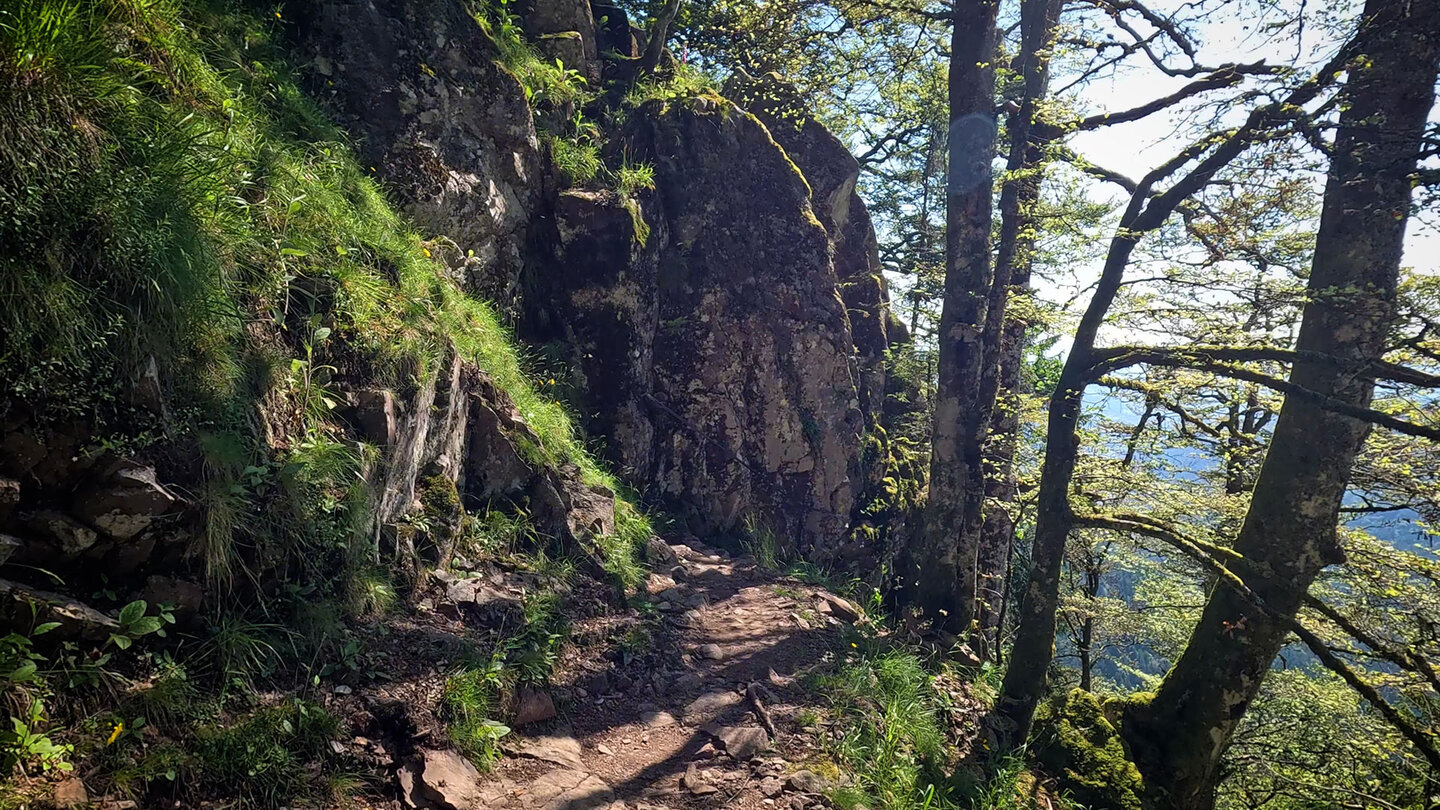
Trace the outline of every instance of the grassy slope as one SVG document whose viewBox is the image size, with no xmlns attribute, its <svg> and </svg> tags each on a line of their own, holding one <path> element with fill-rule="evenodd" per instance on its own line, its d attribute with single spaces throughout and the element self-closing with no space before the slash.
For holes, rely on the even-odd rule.
<svg viewBox="0 0 1440 810">
<path fill-rule="evenodd" d="M 258 12 L 235 3 L 170 0 L 16 0 L 0 8 L 0 405 L 30 412 L 42 428 L 81 419 L 102 446 L 142 457 L 178 447 L 197 451 L 199 481 L 185 482 L 207 513 L 193 551 L 213 586 L 241 595 L 214 617 L 205 647 L 226 674 L 255 672 L 261 659 L 282 657 L 265 635 L 276 614 L 244 585 L 266 575 L 279 578 L 305 602 L 345 604 L 356 613 L 385 605 L 390 573 L 372 566 L 369 491 L 361 474 L 380 454 L 347 438 L 334 417 L 336 379 L 361 377 L 404 391 L 432 376 L 450 347 L 485 370 L 512 396 L 540 438 L 539 462 L 578 464 L 587 480 L 617 489 L 617 482 L 587 453 L 566 412 L 528 378 L 523 356 L 489 305 L 469 297 L 446 278 L 424 239 L 393 211 L 344 138 L 300 92 L 275 41 L 286 23 L 281 7 Z M 197 748 L 187 753 L 153 751 L 139 762 L 105 764 L 110 733 L 135 735 L 134 719 L 88 710 L 85 728 L 59 729 L 56 712 L 84 650 L 60 650 L 24 682 L 0 680 L 0 692 L 20 714 L 36 708 L 29 728 L 41 740 L 90 740 L 90 763 L 137 784 L 189 774 L 265 804 L 294 794 L 297 770 L 318 737 L 301 729 L 326 726 L 305 705 L 286 703 L 217 725 L 213 709 L 191 717 L 175 707 L 193 706 L 196 687 L 162 652 L 146 665 L 158 714 L 175 725 L 196 724 Z M 650 534 L 646 520 L 630 502 L 618 502 L 619 536 L 600 540 L 607 565 L 624 578 L 636 578 L 635 546 Z M 169 414 L 163 419 L 127 402 L 125 381 L 153 356 L 166 383 Z M 0 760 L 15 759 L 31 773 L 83 756 L 81 750 L 42 754 L 0 731 Z M 257 406 L 277 415 L 280 433 L 263 436 L 254 423 Z M 24 639 L 0 648 L 0 665 L 32 648 Z M 98 683 L 114 676 L 103 662 L 88 671 Z"/>
<path fill-rule="evenodd" d="M 0 208 L 12 212 L 0 225 L 0 329 L 5 334 L 3 396 L 27 401 L 48 418 L 99 411 L 97 430 L 119 446 L 137 446 L 159 437 L 133 435 L 138 416 L 107 385 L 153 354 L 173 385 L 179 416 L 170 431 L 203 436 L 211 471 L 222 477 L 277 450 L 312 468 L 298 476 L 326 482 L 364 456 L 338 460 L 338 429 L 329 423 L 331 356 L 357 353 L 378 381 L 402 388 L 430 374 L 449 342 L 507 389 L 542 439 L 545 462 L 574 462 L 595 483 L 617 483 L 586 453 L 563 409 L 532 386 L 512 339 L 486 303 L 468 297 L 445 277 L 424 242 L 392 209 L 339 134 L 301 94 L 270 41 L 284 21 L 167 0 L 24 0 L 0 15 Z M 246 424 L 255 400 L 278 391 L 294 401 L 296 420 L 286 447 L 263 448 Z M 326 290 L 326 302 L 310 301 L 316 289 Z"/>
</svg>

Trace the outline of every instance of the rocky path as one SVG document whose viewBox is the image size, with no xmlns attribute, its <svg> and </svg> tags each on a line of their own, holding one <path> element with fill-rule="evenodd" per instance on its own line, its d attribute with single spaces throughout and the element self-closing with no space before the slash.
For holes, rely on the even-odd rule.
<svg viewBox="0 0 1440 810">
<path fill-rule="evenodd" d="M 402 794 L 427 797 L 430 807 L 496 810 L 679 810 L 683 808 L 809 808 L 825 806 L 826 779 L 814 771 L 835 773 L 818 754 L 814 723 L 825 698 L 807 690 L 806 676 L 832 659 L 845 626 L 861 617 L 854 605 L 823 590 L 761 569 L 745 557 L 733 559 L 709 550 L 676 545 L 651 548 L 665 573 L 650 576 L 649 587 L 658 633 L 637 667 L 600 660 L 571 661 L 559 716 L 545 724 L 528 725 L 507 740 L 509 754 L 489 775 L 470 774 L 468 764 L 448 753 L 436 753 L 402 778 Z"/>
</svg>

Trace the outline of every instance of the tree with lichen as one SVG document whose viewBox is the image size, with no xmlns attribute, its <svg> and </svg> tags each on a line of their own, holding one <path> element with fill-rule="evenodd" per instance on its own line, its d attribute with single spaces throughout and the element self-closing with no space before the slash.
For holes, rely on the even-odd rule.
<svg viewBox="0 0 1440 810">
<path fill-rule="evenodd" d="M 1412 185 L 1440 61 L 1440 2 L 1420 2 L 1402 7 L 1373 0 L 1367 4 L 1345 67 L 1348 71 L 1302 323 L 1287 394 L 1243 524 L 1233 546 L 1234 564 L 1247 590 L 1236 589 L 1223 579 L 1215 588 L 1191 640 L 1152 700 L 1137 704 L 1127 713 L 1126 734 L 1155 795 L 1176 807 L 1211 807 L 1219 764 L 1228 741 L 1294 626 L 1294 620 L 1321 568 L 1345 559 L 1334 532 L 1352 467 L 1370 430 L 1370 422 L 1344 411 L 1370 408 L 1375 381 L 1366 370 L 1381 359 L 1393 323 L 1402 249 Z"/>
</svg>

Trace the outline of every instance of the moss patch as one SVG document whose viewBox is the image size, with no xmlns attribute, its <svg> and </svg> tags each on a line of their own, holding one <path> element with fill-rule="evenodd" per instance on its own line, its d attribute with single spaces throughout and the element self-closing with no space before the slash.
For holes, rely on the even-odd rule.
<svg viewBox="0 0 1440 810">
<path fill-rule="evenodd" d="M 1083 805 L 1121 810 L 1142 810 L 1143 780 L 1137 768 L 1128 758 L 1120 736 L 1112 723 L 1104 716 L 1099 702 L 1093 694 L 1077 688 L 1064 697 L 1043 707 L 1036 717 L 1033 750 L 1036 759 L 1043 769 L 1058 781 L 1061 789 Z"/>
</svg>

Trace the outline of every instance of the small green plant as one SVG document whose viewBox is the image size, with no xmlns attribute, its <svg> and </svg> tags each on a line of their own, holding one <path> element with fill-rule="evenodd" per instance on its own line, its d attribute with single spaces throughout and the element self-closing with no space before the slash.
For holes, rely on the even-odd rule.
<svg viewBox="0 0 1440 810">
<path fill-rule="evenodd" d="M 45 661 L 45 657 L 34 649 L 34 638 L 45 634 L 59 627 L 59 622 L 48 622 L 36 626 L 27 634 L 12 632 L 0 638 L 0 673 L 5 673 L 5 686 L 29 683 L 35 679 L 39 665 Z"/>
<path fill-rule="evenodd" d="M 532 106 L 563 106 L 569 104 L 581 105 L 588 96 L 585 79 L 578 71 L 567 69 L 561 61 L 544 59 L 529 42 L 518 19 L 510 10 L 511 0 L 485 0 L 477 4 L 475 15 L 481 26 L 499 46 L 501 62 L 519 79 Z"/>
<path fill-rule="evenodd" d="M 222 791 L 247 803 L 272 806 L 302 796 L 319 794 L 322 788 L 317 775 L 321 770 L 307 766 L 322 765 L 330 755 L 329 744 L 339 729 L 338 720 L 320 706 L 300 700 L 288 700 L 275 706 L 262 708 L 232 724 L 201 729 L 192 747 L 193 756 L 189 764 L 190 775 L 208 790 Z"/>
<path fill-rule="evenodd" d="M 632 109 L 650 101 L 679 101 L 715 93 L 717 89 L 716 83 L 702 72 L 690 65 L 682 63 L 674 66 L 665 76 L 647 78 L 637 83 L 628 91 L 622 101 L 623 106 Z"/>
<path fill-rule="evenodd" d="M 841 734 L 833 740 L 830 753 L 856 774 L 854 786 L 837 791 L 836 805 L 852 807 L 858 804 L 902 810 L 957 807 L 950 797 L 946 739 L 940 719 L 940 707 L 928 673 L 918 658 L 901 650 L 872 651 L 866 646 L 852 661 L 820 683 L 840 721 Z"/>
<path fill-rule="evenodd" d="M 463 538 L 459 547 L 463 553 L 509 554 L 524 546 L 532 545 L 536 539 L 533 523 L 524 511 L 507 512 L 488 506 L 484 512 L 471 515 L 466 521 Z"/>
<path fill-rule="evenodd" d="M 351 575 L 348 582 L 348 611 L 353 616 L 363 618 L 376 618 L 392 613 L 397 607 L 399 600 L 395 587 L 387 573 L 383 570 L 367 567 Z"/>
<path fill-rule="evenodd" d="M 781 562 L 781 547 L 777 537 L 770 527 L 752 513 L 745 515 L 742 526 L 745 534 L 742 544 L 743 549 L 755 558 L 760 567 L 770 570 L 779 570 Z"/>
<path fill-rule="evenodd" d="M 643 655 L 654 647 L 654 636 L 651 627 L 646 624 L 642 623 L 630 627 L 618 640 L 616 645 L 627 660 Z"/>
<path fill-rule="evenodd" d="M 175 622 L 174 616 L 170 611 L 162 609 L 155 615 L 146 615 L 149 605 L 143 600 L 136 600 L 123 607 L 118 616 L 119 628 L 109 636 L 109 642 L 121 650 L 125 650 L 132 646 L 135 640 L 152 633 L 163 638 L 166 634 L 164 627 Z"/>
<path fill-rule="evenodd" d="M 329 327 L 319 326 L 314 329 L 303 343 L 304 357 L 292 358 L 289 369 L 291 386 L 305 416 L 307 426 L 316 425 L 338 405 L 337 395 L 330 390 L 330 382 L 338 370 L 333 366 L 316 362 L 316 348 L 329 340 L 332 331 Z"/>
<path fill-rule="evenodd" d="M 509 728 L 491 717 L 506 686 L 506 678 L 503 658 L 497 655 L 484 662 L 464 667 L 447 678 L 441 697 L 441 714 L 448 721 L 450 737 L 457 749 L 481 769 L 488 769 L 500 756 L 499 741 L 511 732 Z"/>
<path fill-rule="evenodd" d="M 520 683 L 541 685 L 548 682 L 558 660 L 561 649 L 568 635 L 569 626 L 561 610 L 561 597 L 556 591 L 548 590 L 528 595 L 524 605 L 524 629 L 507 643 L 507 661 L 514 669 Z"/>
<path fill-rule="evenodd" d="M 18 766 L 23 770 L 30 764 L 37 765 L 43 773 L 52 770 L 70 771 L 74 766 L 67 760 L 73 751 L 73 745 L 56 743 L 47 733 L 45 721 L 45 706 L 39 698 L 32 698 L 24 716 L 11 716 L 11 729 L 0 731 L 0 767 L 6 772 Z"/>
<path fill-rule="evenodd" d="M 553 163 L 571 186 L 583 186 L 593 181 L 600 173 L 602 166 L 599 147 L 587 139 L 579 139 L 573 140 L 557 136 L 548 136 L 546 140 Z"/>
<path fill-rule="evenodd" d="M 227 611 L 220 614 L 209 630 L 209 638 L 197 648 L 194 657 L 202 669 L 208 666 L 215 668 L 223 681 L 229 683 L 247 684 L 257 677 L 270 673 L 280 663 L 280 654 L 275 644 L 276 640 L 287 638 L 292 632 L 283 625 L 267 622 L 253 622 L 241 615 Z"/>
<path fill-rule="evenodd" d="M 653 190 L 655 186 L 654 167 L 649 164 L 631 164 L 627 161 L 616 171 L 616 191 L 623 197 L 629 198 L 642 191 Z"/>
</svg>

